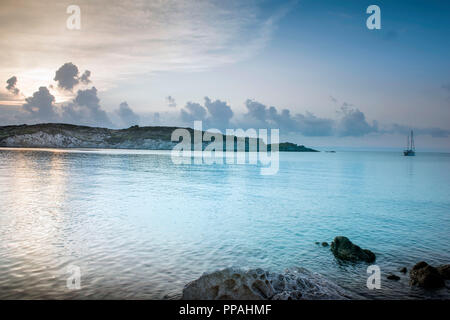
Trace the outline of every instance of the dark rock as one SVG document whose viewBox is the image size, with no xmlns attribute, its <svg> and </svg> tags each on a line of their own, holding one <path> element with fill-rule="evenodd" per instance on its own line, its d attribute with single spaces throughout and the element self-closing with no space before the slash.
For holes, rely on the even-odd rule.
<svg viewBox="0 0 450 320">
<path fill-rule="evenodd" d="M 396 275 L 392 274 L 391 274 L 387 276 L 387 279 L 391 280 L 395 280 L 396 281 L 400 280 L 400 277 Z"/>
<path fill-rule="evenodd" d="M 183 290 L 182 300 L 222 300 L 226 299 L 239 300 L 308 300 L 315 299 L 336 300 L 353 298 L 358 299 L 361 297 L 354 296 L 342 288 L 318 274 L 310 272 L 302 268 L 293 268 L 285 270 L 283 273 L 274 273 L 260 269 L 245 270 L 237 268 L 228 268 L 222 270 L 204 274 L 199 278 L 187 284 Z"/>
<path fill-rule="evenodd" d="M 445 286 L 443 278 L 437 269 L 427 264 L 427 263 L 423 261 L 418 263 L 411 269 L 410 274 L 410 285 L 417 285 L 426 288 L 439 288 Z"/>
<path fill-rule="evenodd" d="M 315 242 L 316 245 L 319 245 L 321 243 L 319 242 Z"/>
<path fill-rule="evenodd" d="M 354 244 L 347 238 L 342 236 L 337 236 L 331 244 L 331 250 L 335 257 L 342 260 L 357 262 L 357 261 L 374 262 L 376 258 L 375 254 L 369 250 L 365 249 L 362 249 L 358 246 Z"/>
<path fill-rule="evenodd" d="M 302 145 L 298 145 L 293 143 L 287 142 L 283 142 L 285 143 L 279 143 L 278 146 L 279 151 L 288 152 L 319 152 L 319 151 L 309 148 L 306 147 Z M 274 145 L 271 144 L 267 145 L 267 151 L 271 151 L 273 146 L 274 147 L 276 146 Z"/>
<path fill-rule="evenodd" d="M 402 267 L 400 270 L 400 272 L 406 274 L 407 272 L 407 268 L 406 267 Z"/>
<path fill-rule="evenodd" d="M 446 264 L 448 265 L 442 265 L 437 267 L 437 269 L 442 278 L 446 280 L 450 280 L 450 264 Z"/>
<path fill-rule="evenodd" d="M 322 242 L 322 246 L 324 247 L 328 247 L 330 245 L 326 242 Z"/>
</svg>

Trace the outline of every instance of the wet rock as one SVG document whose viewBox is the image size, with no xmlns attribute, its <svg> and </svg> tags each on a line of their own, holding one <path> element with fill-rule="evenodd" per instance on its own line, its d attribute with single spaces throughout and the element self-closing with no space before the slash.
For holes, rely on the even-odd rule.
<svg viewBox="0 0 450 320">
<path fill-rule="evenodd" d="M 301 292 L 297 290 L 293 290 L 295 291 L 287 292 L 289 291 L 284 291 L 280 293 L 275 294 L 272 298 L 272 300 L 301 300 L 302 296 Z"/>
<path fill-rule="evenodd" d="M 358 245 L 353 244 L 347 237 L 339 236 L 334 238 L 334 240 L 331 244 L 331 250 L 335 257 L 342 260 L 357 262 L 357 261 L 374 262 L 376 258 L 375 254 L 369 250 L 365 249 L 361 249 Z"/>
<path fill-rule="evenodd" d="M 321 243 L 319 242 L 315 242 L 316 245 L 319 245 Z"/>
<path fill-rule="evenodd" d="M 340 299 L 355 298 L 355 296 L 349 293 L 337 285 L 321 276 L 302 268 L 295 268 L 289 269 L 282 273 L 272 273 L 259 269 L 246 271 L 238 268 L 229 268 L 205 274 L 199 278 L 187 284 L 183 290 L 182 299 L 191 300 L 217 300 L 228 299 L 241 300 L 245 299 L 252 300 L 263 300 L 267 299 L 276 300 L 322 299 Z"/>
<path fill-rule="evenodd" d="M 407 272 L 407 268 L 406 267 L 402 267 L 399 271 L 402 273 L 406 274 Z"/>
<path fill-rule="evenodd" d="M 427 263 L 423 261 L 418 263 L 411 269 L 410 274 L 410 285 L 417 285 L 426 288 L 439 288 L 445 286 L 443 278 L 437 269 L 427 264 Z"/>
<path fill-rule="evenodd" d="M 450 264 L 446 264 L 448 265 L 443 265 L 439 266 L 436 268 L 443 279 L 448 280 L 450 280 Z"/>
<path fill-rule="evenodd" d="M 322 246 L 324 247 L 328 247 L 330 245 L 326 242 L 322 242 Z"/>
<path fill-rule="evenodd" d="M 391 274 L 387 276 L 387 279 L 396 281 L 400 280 L 400 277 L 396 276 L 398 275 Z"/>
<path fill-rule="evenodd" d="M 183 299 L 191 300 L 202 299 L 212 300 L 217 299 L 221 300 L 238 299 L 258 300 L 267 299 L 275 294 L 273 287 L 267 277 L 268 274 L 259 269 L 243 272 L 237 269 L 229 268 L 221 271 L 205 274 L 198 279 L 186 285 L 183 291 Z"/>
</svg>

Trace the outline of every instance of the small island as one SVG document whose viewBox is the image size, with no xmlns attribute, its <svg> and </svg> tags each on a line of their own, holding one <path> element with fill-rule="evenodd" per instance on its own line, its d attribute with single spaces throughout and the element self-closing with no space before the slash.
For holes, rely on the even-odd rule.
<svg viewBox="0 0 450 320">
<path fill-rule="evenodd" d="M 320 152 L 317 150 L 313 150 L 315 149 L 308 148 L 303 145 L 298 145 L 293 143 L 287 142 L 282 143 L 278 144 L 279 151 L 288 152 Z M 272 147 L 273 146 L 269 144 L 268 147 L 268 151 L 271 151 Z"/>
<path fill-rule="evenodd" d="M 169 150 L 171 150 L 178 142 L 171 141 L 172 132 L 177 129 L 187 129 L 192 135 L 195 131 L 191 128 L 185 128 L 162 126 L 151 126 L 141 127 L 136 125 L 126 129 L 113 129 L 57 123 L 45 123 L 47 124 L 3 126 L 0 126 L 0 147 L 43 148 L 97 148 L 120 149 Z M 319 151 L 289 142 L 278 143 L 279 152 L 317 152 Z M 246 138 L 245 143 L 245 148 L 248 152 L 250 138 Z M 259 138 L 258 143 L 258 151 L 263 142 Z M 268 151 L 272 151 L 272 147 L 269 143 L 267 146 Z M 234 137 L 236 146 L 237 137 Z M 204 142 L 205 147 L 209 142 Z"/>
</svg>

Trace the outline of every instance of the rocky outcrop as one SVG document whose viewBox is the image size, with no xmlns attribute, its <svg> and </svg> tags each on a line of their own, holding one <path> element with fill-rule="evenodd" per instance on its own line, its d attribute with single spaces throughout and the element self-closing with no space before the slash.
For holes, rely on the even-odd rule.
<svg viewBox="0 0 450 320">
<path fill-rule="evenodd" d="M 418 263 L 411 269 L 410 274 L 410 285 L 417 285 L 426 288 L 439 288 L 445 285 L 443 278 L 437 269 L 423 261 Z"/>
<path fill-rule="evenodd" d="M 342 260 L 351 261 L 355 262 L 362 261 L 368 262 L 370 263 L 375 261 L 376 257 L 374 253 L 366 249 L 362 249 L 358 246 L 354 244 L 346 237 L 339 236 L 335 238 L 331 244 L 331 250 L 335 257 Z"/>
<path fill-rule="evenodd" d="M 143 139 L 116 141 L 110 142 L 110 136 L 105 134 L 101 134 L 94 132 L 84 134 L 80 134 L 63 131 L 56 133 L 50 133 L 42 131 L 32 133 L 22 134 L 6 137 L 0 142 L 0 146 L 13 147 L 51 148 L 98 148 L 131 149 L 170 150 L 176 144 L 170 141 L 165 141 L 154 139 Z"/>
<path fill-rule="evenodd" d="M 283 142 L 285 143 L 280 143 L 277 145 L 268 145 L 267 151 L 271 151 L 273 149 L 278 148 L 279 151 L 288 152 L 317 152 L 319 151 L 309 148 L 308 148 L 302 145 L 298 145 L 293 143 L 287 142 Z"/>
<path fill-rule="evenodd" d="M 172 134 L 177 129 L 186 129 L 192 137 L 195 131 L 190 128 L 166 127 L 145 127 L 133 126 L 127 129 L 117 129 L 99 128 L 66 124 L 49 123 L 45 124 L 11 126 L 0 126 L 0 147 L 24 147 L 47 148 L 96 148 L 129 149 L 168 150 L 172 150 L 175 145 L 178 144 L 178 140 L 172 142 Z M 277 146 L 279 151 L 307 152 L 316 152 L 316 150 L 290 143 L 281 143 Z M 252 144 L 263 150 L 271 150 L 272 146 L 270 144 L 266 146 L 262 139 L 248 138 L 244 144 L 247 152 Z M 222 136 L 224 149 L 227 144 L 226 139 L 232 139 L 235 143 L 235 150 L 238 150 L 237 136 Z M 210 142 L 203 141 L 202 145 L 204 149 Z"/>
<path fill-rule="evenodd" d="M 388 280 L 392 280 L 396 281 L 400 280 L 400 277 L 396 275 L 392 274 L 389 274 L 387 277 Z"/>
<path fill-rule="evenodd" d="M 64 148 L 82 145 L 82 141 L 74 137 L 64 135 L 59 133 L 55 134 L 47 134 L 49 133 L 39 131 L 39 132 L 29 134 L 25 134 L 9 137 L 3 140 L 2 144 L 9 147 L 19 146 L 26 147 L 53 147 Z"/>
<path fill-rule="evenodd" d="M 254 269 L 246 271 L 236 268 L 228 268 L 223 270 L 205 274 L 198 279 L 191 282 L 186 285 L 183 291 L 182 299 L 191 300 L 221 300 L 225 299 L 242 300 L 284 300 L 315 299 L 345 299 L 355 297 L 340 287 L 321 276 L 302 268 L 287 269 L 284 273 L 273 273 L 259 269 Z"/>
<path fill-rule="evenodd" d="M 443 279 L 448 280 L 450 280 L 450 264 L 446 264 L 448 265 L 443 265 L 439 266 L 436 268 L 439 273 Z"/>
</svg>

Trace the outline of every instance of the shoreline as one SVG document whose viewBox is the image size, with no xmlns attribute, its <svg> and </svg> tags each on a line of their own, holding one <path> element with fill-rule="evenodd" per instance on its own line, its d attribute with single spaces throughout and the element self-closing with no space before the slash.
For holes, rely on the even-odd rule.
<svg viewBox="0 0 450 320">
<path fill-rule="evenodd" d="M 331 247 L 327 242 L 315 243 L 319 246 L 325 248 L 329 247 L 337 263 L 347 263 L 354 266 L 367 267 L 367 288 L 363 290 L 339 284 L 331 277 L 300 267 L 290 267 L 281 272 L 274 272 L 259 268 L 255 269 L 232 267 L 205 273 L 198 278 L 186 284 L 183 290 L 181 300 L 221 300 L 225 299 L 242 300 L 336 300 L 342 299 L 357 300 L 384 299 L 376 296 L 378 290 L 384 289 L 397 286 L 402 287 L 407 279 L 411 292 L 415 292 L 416 296 L 397 296 L 401 299 L 428 298 L 450 300 L 450 264 L 442 264 L 435 268 L 422 261 L 415 264 L 397 268 L 397 272 L 382 273 L 377 263 L 375 254 L 367 249 L 362 249 L 347 238 L 342 236 L 334 237 Z"/>
<path fill-rule="evenodd" d="M 216 145 L 216 139 L 221 139 L 217 142 L 222 151 L 226 151 L 230 144 L 234 151 L 248 151 L 252 150 L 265 152 L 269 152 L 275 145 L 280 151 L 291 152 L 320 152 L 314 149 L 288 142 L 266 144 L 263 138 L 257 136 L 253 137 L 250 133 L 243 133 L 242 137 L 234 134 L 229 135 L 218 133 L 211 137 L 205 138 L 207 131 L 198 130 L 190 128 L 158 126 L 150 126 L 144 127 L 134 126 L 124 129 L 116 129 L 100 128 L 59 123 L 48 123 L 44 124 L 11 126 L 0 126 L 0 146 L 7 147 L 87 148 L 130 149 L 159 150 L 171 150 L 180 143 L 191 145 L 192 150 L 196 150 L 194 145 L 201 144 L 203 149 L 210 144 Z M 176 139 L 172 137 L 177 130 L 183 130 L 190 138 L 194 134 L 194 141 L 184 142 L 185 137 L 179 133 L 175 135 Z"/>
</svg>

